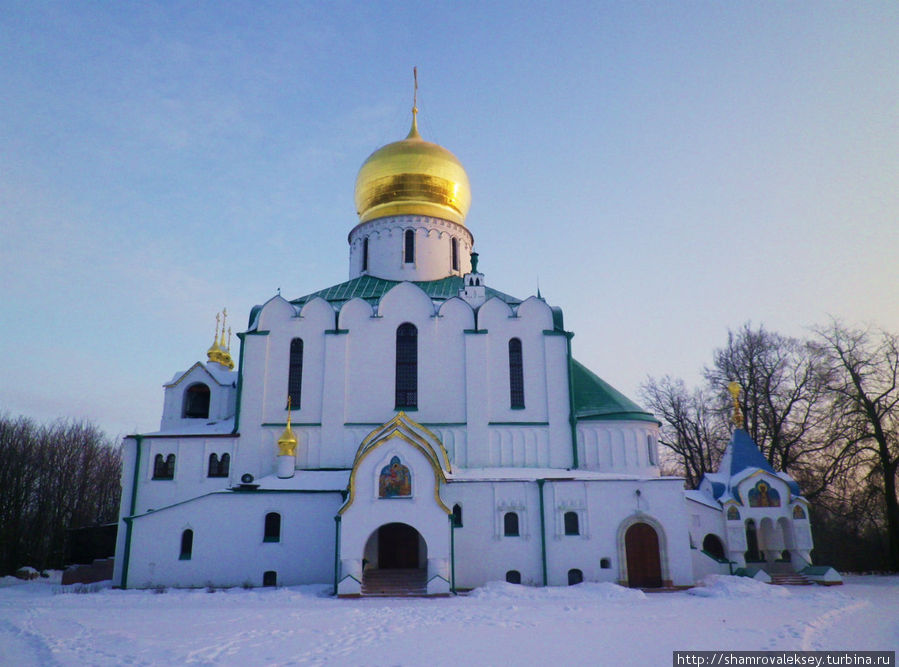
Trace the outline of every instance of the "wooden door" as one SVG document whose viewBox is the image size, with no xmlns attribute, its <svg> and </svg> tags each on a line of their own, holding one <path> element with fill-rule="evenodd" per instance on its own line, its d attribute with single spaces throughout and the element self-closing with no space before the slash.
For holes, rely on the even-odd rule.
<svg viewBox="0 0 899 667">
<path fill-rule="evenodd" d="M 645 523 L 636 523 L 626 530 L 625 540 L 628 580 L 628 586 L 633 587 L 647 588 L 662 587 L 660 554 L 658 536 L 655 530 L 649 525 Z"/>
</svg>

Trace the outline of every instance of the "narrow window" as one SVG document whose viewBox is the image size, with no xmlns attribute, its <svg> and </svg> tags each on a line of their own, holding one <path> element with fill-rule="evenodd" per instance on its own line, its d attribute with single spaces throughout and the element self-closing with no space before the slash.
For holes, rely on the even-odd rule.
<svg viewBox="0 0 899 667">
<path fill-rule="evenodd" d="M 179 560 L 191 560 L 192 555 L 193 531 L 189 529 L 183 531 L 181 538 L 181 542 Z"/>
<path fill-rule="evenodd" d="M 219 464 L 219 477 L 228 477 L 230 470 L 230 454 L 225 453 L 220 457 Z"/>
<path fill-rule="evenodd" d="M 583 572 L 579 569 L 570 569 L 568 572 L 568 585 L 571 586 L 579 584 L 583 582 Z"/>
<path fill-rule="evenodd" d="M 173 479 L 174 475 L 175 467 L 175 454 L 170 454 L 166 457 L 165 466 L 165 477 L 168 479 Z"/>
<path fill-rule="evenodd" d="M 417 408 L 417 330 L 415 326 L 409 323 L 405 323 L 398 327 L 396 337 L 396 366 L 395 389 L 395 408 L 413 409 Z"/>
<path fill-rule="evenodd" d="M 264 531 L 264 542 L 280 542 L 280 537 L 281 517 L 279 513 L 272 512 L 267 514 L 266 513 Z"/>
<path fill-rule="evenodd" d="M 651 435 L 647 435 L 647 450 L 649 463 L 654 466 L 656 462 L 655 457 L 655 453 L 654 440 Z"/>
<path fill-rule="evenodd" d="M 523 365 L 521 340 L 517 338 L 512 338 L 509 342 L 509 361 L 510 383 L 511 409 L 520 409 L 525 407 L 524 400 Z"/>
<path fill-rule="evenodd" d="M 263 575 L 263 586 L 268 587 L 277 587 L 277 575 L 276 571 L 266 571 Z"/>
<path fill-rule="evenodd" d="M 511 570 L 506 572 L 506 582 L 514 584 L 521 584 L 521 575 L 519 571 Z"/>
<path fill-rule="evenodd" d="M 504 536 L 519 536 L 519 519 L 517 513 L 513 512 L 507 512 L 504 516 Z"/>
<path fill-rule="evenodd" d="M 610 569 L 611 567 L 611 559 L 609 558 L 602 558 L 600 562 L 600 565 L 601 569 Z"/>
<path fill-rule="evenodd" d="M 404 238 L 404 263 L 414 263 L 415 243 L 415 231 L 410 229 L 405 231 Z"/>
<path fill-rule="evenodd" d="M 579 535 L 579 518 L 577 513 L 572 511 L 564 513 L 564 529 L 565 535 Z"/>
<path fill-rule="evenodd" d="M 458 242 L 456 238 L 451 238 L 451 250 L 452 266 L 452 270 L 456 271 L 460 270 L 459 269 Z"/>
<path fill-rule="evenodd" d="M 293 338 L 290 345 L 289 367 L 288 390 L 292 409 L 296 409 L 300 408 L 302 382 L 303 360 L 303 340 L 299 338 Z"/>
<path fill-rule="evenodd" d="M 208 386 L 202 383 L 197 383 L 188 387 L 184 393 L 182 411 L 182 417 L 187 418 L 209 418 L 210 394 L 210 390 Z"/>
<path fill-rule="evenodd" d="M 462 515 L 462 508 L 460 504 L 455 504 L 452 509 L 453 526 L 458 528 L 463 526 Z"/>
<path fill-rule="evenodd" d="M 362 271 L 368 271 L 368 260 L 369 244 L 369 240 L 367 236 L 363 241 L 363 250 L 362 267 Z"/>
</svg>

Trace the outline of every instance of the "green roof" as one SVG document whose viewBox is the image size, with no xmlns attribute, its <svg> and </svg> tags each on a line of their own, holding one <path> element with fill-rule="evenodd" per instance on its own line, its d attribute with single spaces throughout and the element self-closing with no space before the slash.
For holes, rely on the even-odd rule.
<svg viewBox="0 0 899 667">
<path fill-rule="evenodd" d="M 573 359 L 571 368 L 575 414 L 577 420 L 632 420 L 658 422 L 656 418 L 596 375 L 579 362 Z"/>
<path fill-rule="evenodd" d="M 383 295 L 401 282 L 378 278 L 371 276 L 361 276 L 345 282 L 326 288 L 291 301 L 295 305 L 302 305 L 316 297 L 320 297 L 331 303 L 341 303 L 357 297 L 361 298 L 371 303 L 377 303 Z M 446 300 L 458 295 L 463 286 L 463 279 L 457 275 L 433 281 L 413 281 L 419 287 L 433 300 Z M 487 286 L 486 291 L 487 298 L 498 297 L 509 305 L 518 305 L 521 300 Z"/>
</svg>

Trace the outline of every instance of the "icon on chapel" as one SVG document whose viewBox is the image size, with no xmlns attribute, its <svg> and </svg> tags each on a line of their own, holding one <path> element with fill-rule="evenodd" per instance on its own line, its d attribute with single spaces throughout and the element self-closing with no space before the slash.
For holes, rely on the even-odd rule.
<svg viewBox="0 0 899 667">
<path fill-rule="evenodd" d="M 391 458 L 389 465 L 383 467 L 380 474 L 379 487 L 379 498 L 386 498 L 407 497 L 411 496 L 411 474 L 407 466 L 403 465 L 400 461 L 399 457 L 395 456 Z"/>
<path fill-rule="evenodd" d="M 740 515 L 738 510 L 736 506 L 731 505 L 727 511 L 727 520 L 740 520 Z"/>
<path fill-rule="evenodd" d="M 806 517 L 805 511 L 803 509 L 800 505 L 795 505 L 793 508 L 793 519 L 805 519 Z"/>
<path fill-rule="evenodd" d="M 749 507 L 780 507 L 780 499 L 778 491 L 770 486 L 770 484 L 761 479 L 749 492 Z"/>
</svg>

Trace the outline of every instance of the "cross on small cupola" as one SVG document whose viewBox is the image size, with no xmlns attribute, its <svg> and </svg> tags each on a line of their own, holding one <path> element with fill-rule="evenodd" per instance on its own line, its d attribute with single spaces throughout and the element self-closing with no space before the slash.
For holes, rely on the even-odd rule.
<svg viewBox="0 0 899 667">
<path fill-rule="evenodd" d="M 470 256 L 471 258 L 471 271 L 463 276 L 463 286 L 459 291 L 459 296 L 475 309 L 486 301 L 486 293 L 485 276 L 478 271 L 478 252 L 472 252 Z"/>
</svg>

